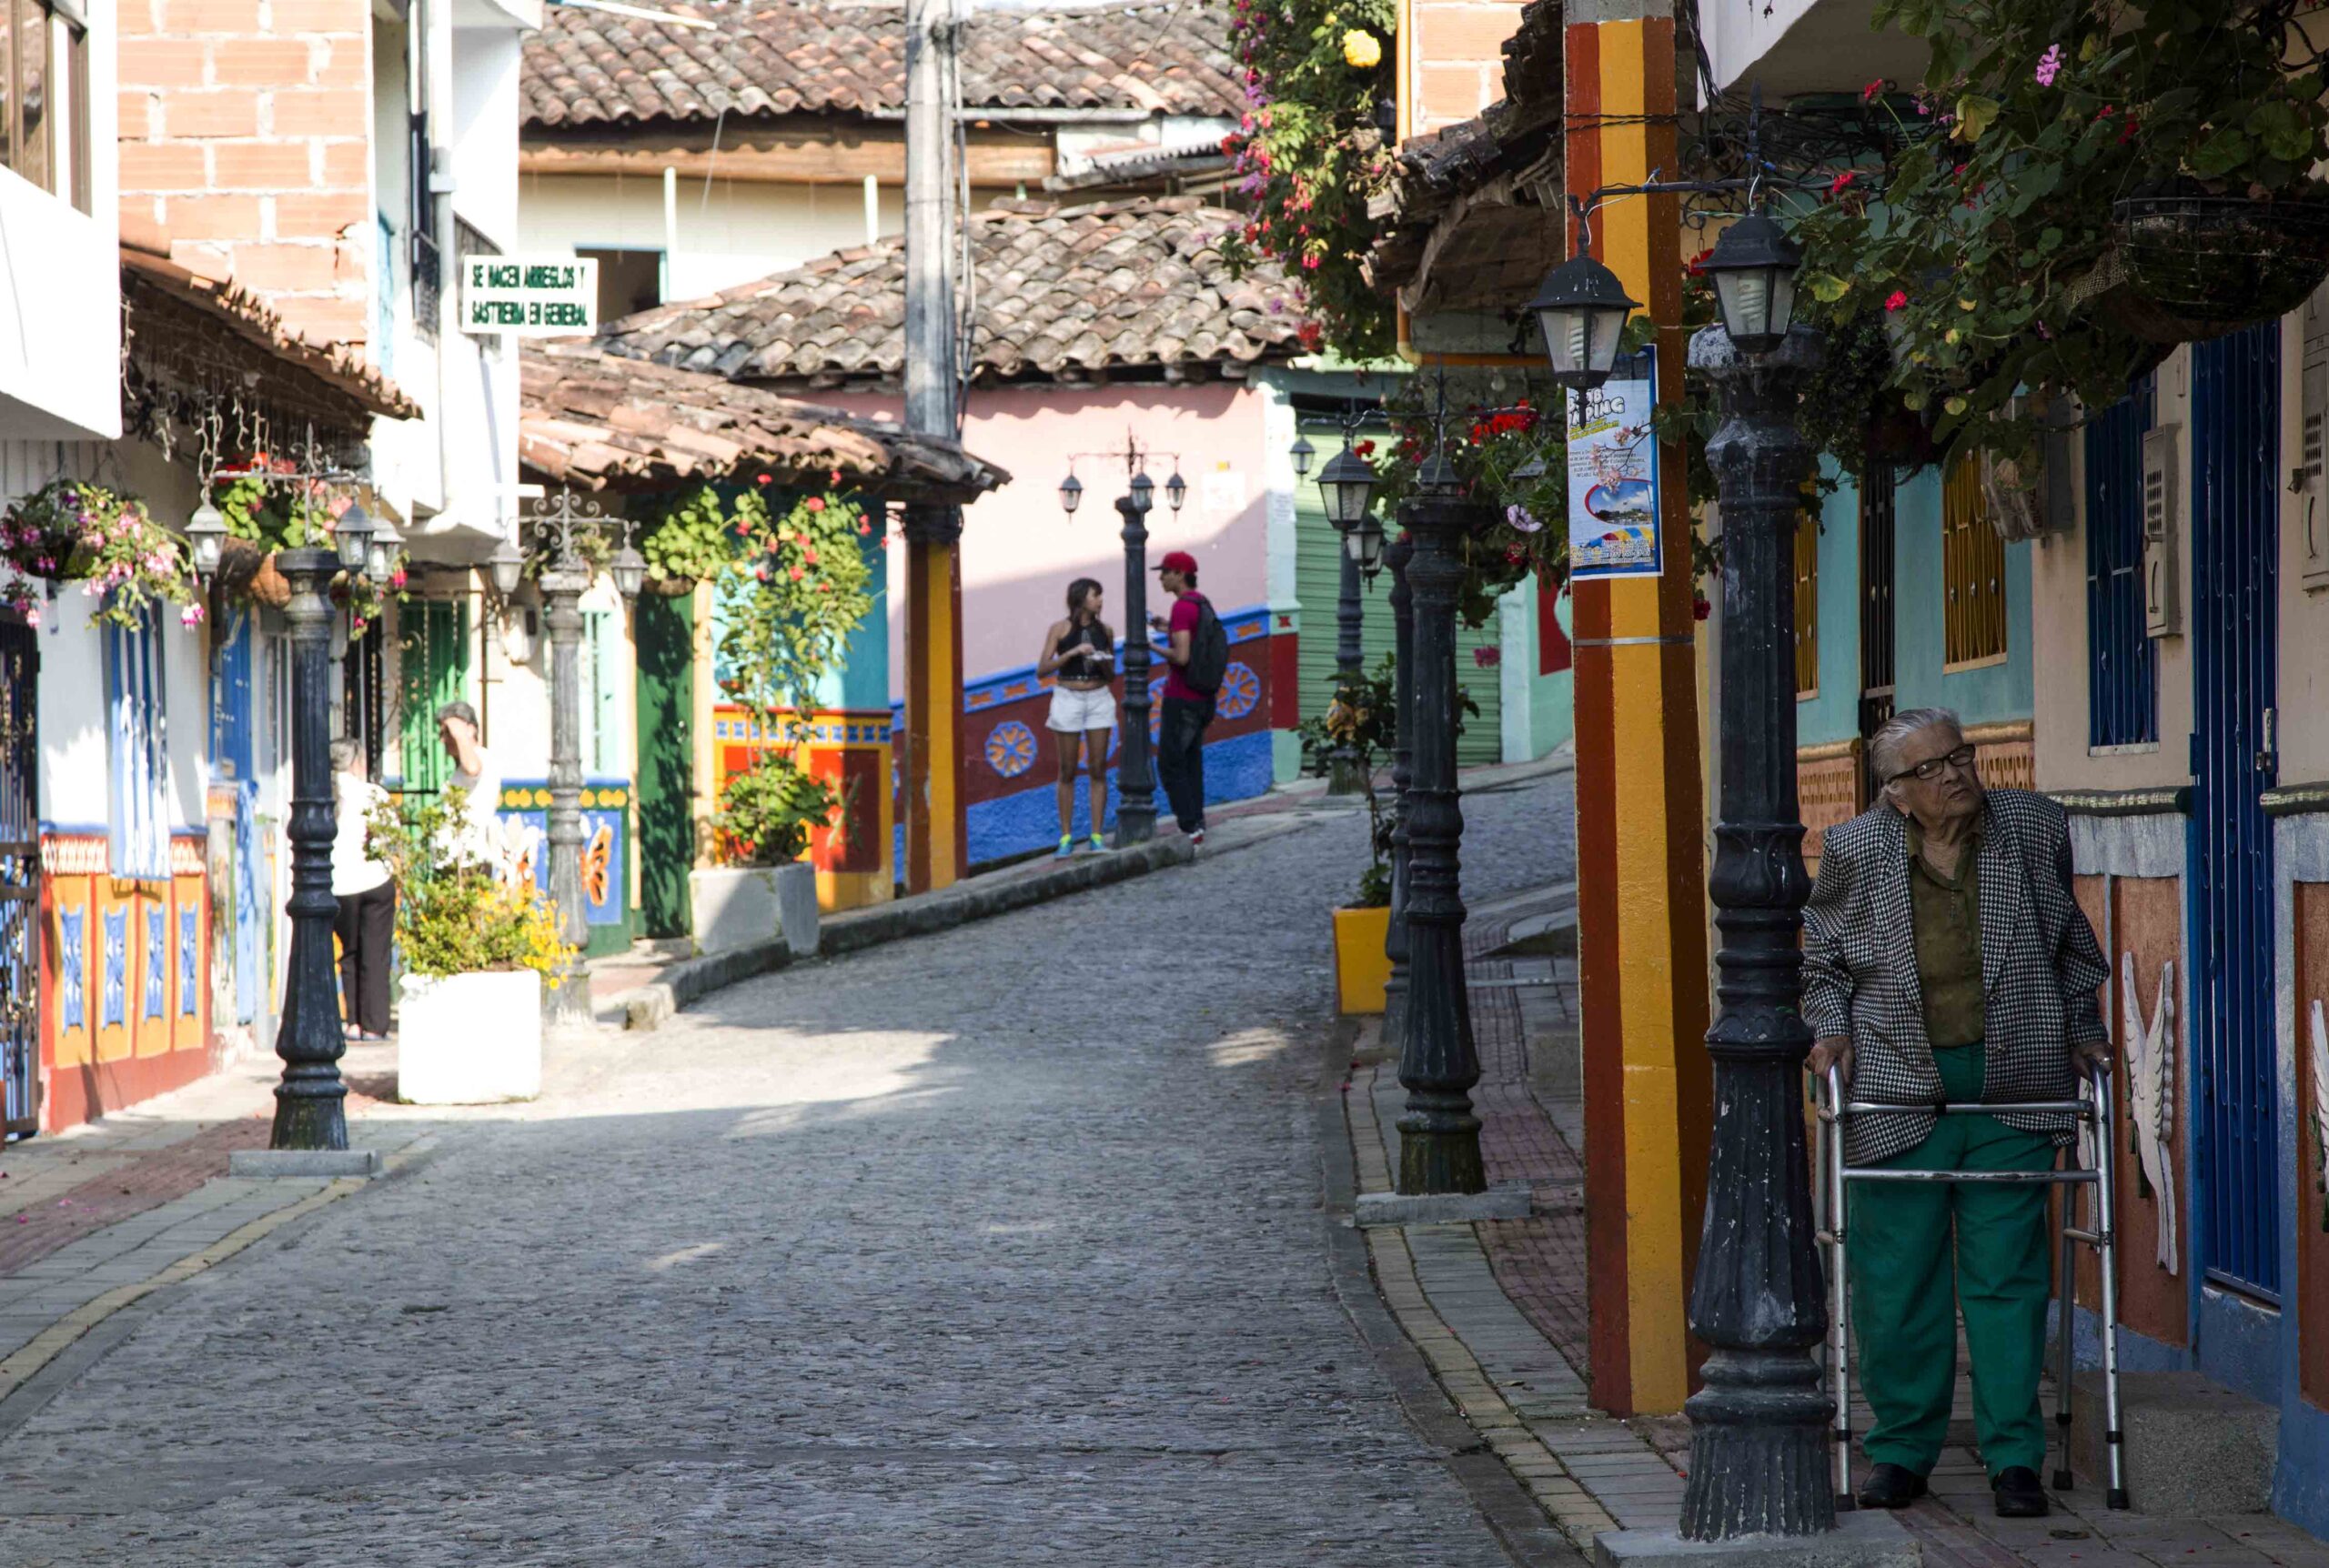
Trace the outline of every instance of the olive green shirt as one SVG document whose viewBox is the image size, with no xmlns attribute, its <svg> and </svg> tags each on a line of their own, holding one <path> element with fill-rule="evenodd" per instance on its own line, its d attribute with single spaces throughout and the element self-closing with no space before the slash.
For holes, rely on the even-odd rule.
<svg viewBox="0 0 2329 1568">
<path fill-rule="evenodd" d="M 1912 818 L 1907 825 L 1913 936 L 1922 1000 L 1923 1020 L 1931 1046 L 1937 1050 L 1973 1045 L 1984 1040 L 1986 1020 L 1981 933 L 1979 879 L 1980 824 L 1963 844 L 1955 876 L 1944 879 L 1923 859 L 1923 832 Z"/>
</svg>

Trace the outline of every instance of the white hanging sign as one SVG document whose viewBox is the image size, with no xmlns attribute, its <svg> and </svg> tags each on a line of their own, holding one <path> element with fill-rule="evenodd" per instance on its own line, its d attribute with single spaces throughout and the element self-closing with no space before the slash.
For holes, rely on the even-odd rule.
<svg viewBox="0 0 2329 1568">
<path fill-rule="evenodd" d="M 531 258 L 499 256 L 472 256 L 463 258 L 459 316 L 462 330 L 472 333 L 545 337 L 587 335 L 597 326 L 598 261 L 571 256 Z"/>
</svg>

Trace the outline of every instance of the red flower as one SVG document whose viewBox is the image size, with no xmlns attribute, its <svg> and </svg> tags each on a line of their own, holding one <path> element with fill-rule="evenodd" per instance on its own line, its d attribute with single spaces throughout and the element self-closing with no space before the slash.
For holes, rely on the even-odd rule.
<svg viewBox="0 0 2329 1568">
<path fill-rule="evenodd" d="M 801 580 L 805 575 L 802 568 L 796 566 L 790 568 L 789 574 L 791 580 L 797 581 Z"/>
<path fill-rule="evenodd" d="M 1694 599 L 1693 609 L 1694 620 L 1702 621 L 1709 619 L 1711 612 L 1711 604 L 1706 598 L 1699 597 Z"/>
<path fill-rule="evenodd" d="M 756 475 L 756 483 L 764 486 L 771 483 L 771 476 L 764 472 Z"/>
<path fill-rule="evenodd" d="M 1830 186 L 1829 190 L 1831 196 L 1839 196 L 1857 180 L 1855 171 L 1847 170 L 1838 175 Z"/>
<path fill-rule="evenodd" d="M 1704 264 L 1710 256 L 1712 252 L 1710 247 L 1699 252 L 1687 262 L 1687 270 L 1689 276 L 1702 276 Z"/>
<path fill-rule="evenodd" d="M 1904 308 L 1910 300 L 1904 290 L 1896 289 L 1883 303 L 1887 313 L 1897 312 Z"/>
<path fill-rule="evenodd" d="M 1884 85 L 1883 78 L 1870 80 L 1863 88 L 1861 96 L 1864 103 L 1873 102 L 1882 92 Z"/>
<path fill-rule="evenodd" d="M 807 498 L 804 503 L 805 508 L 812 513 L 821 512 L 825 508 L 825 502 L 822 497 L 813 496 Z"/>
<path fill-rule="evenodd" d="M 1369 457 L 1374 454 L 1376 448 L 1376 445 L 1372 439 L 1360 441 L 1355 448 L 1356 453 L 1362 457 Z"/>
<path fill-rule="evenodd" d="M 862 537 L 870 535 L 872 531 L 870 521 L 861 520 L 857 529 L 858 534 Z"/>
</svg>

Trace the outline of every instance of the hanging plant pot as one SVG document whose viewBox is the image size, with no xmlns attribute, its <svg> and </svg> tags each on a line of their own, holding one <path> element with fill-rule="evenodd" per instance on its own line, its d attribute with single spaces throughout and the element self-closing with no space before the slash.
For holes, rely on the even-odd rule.
<svg viewBox="0 0 2329 1568">
<path fill-rule="evenodd" d="M 2198 341 L 2276 317 L 2296 308 L 2329 275 L 2329 191 L 2295 199 L 2253 200 L 2243 196 L 2213 196 L 2186 184 L 2122 198 L 2113 205 L 2113 256 L 2133 298 L 2112 302 L 2111 319 L 2146 341 Z"/>
<path fill-rule="evenodd" d="M 231 598 L 280 608 L 287 605 L 291 595 L 290 585 L 277 568 L 275 552 L 265 551 L 247 539 L 231 537 L 221 541 L 219 563 L 216 578 L 217 590 Z"/>
<path fill-rule="evenodd" d="M 2024 460 L 2002 457 L 1985 450 L 1980 456 L 1980 481 L 1992 527 L 2008 544 L 2038 538 L 2049 530 L 2042 490 L 2043 465 L 2041 459 Z"/>
<path fill-rule="evenodd" d="M 693 592 L 696 584 L 693 578 L 669 577 L 659 578 L 650 577 L 642 581 L 642 591 L 656 596 L 675 598 L 686 597 Z"/>
</svg>

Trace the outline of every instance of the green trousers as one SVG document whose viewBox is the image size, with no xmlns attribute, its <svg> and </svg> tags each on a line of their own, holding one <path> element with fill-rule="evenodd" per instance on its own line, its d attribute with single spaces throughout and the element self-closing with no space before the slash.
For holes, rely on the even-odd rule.
<svg viewBox="0 0 2329 1568">
<path fill-rule="evenodd" d="M 1971 1359 L 1974 1427 L 1990 1479 L 2013 1466 L 2042 1469 L 2046 1449 L 2038 1383 L 2044 1361 L 2050 1286 L 2048 1191 L 2046 1185 L 1865 1181 L 1849 1183 L 1848 1251 L 1860 1380 L 1874 1416 L 1864 1447 L 1870 1459 L 1928 1475 L 1940 1457 L 1951 1413 L 1955 1372 L 1957 1311 L 1961 1308 Z M 2014 1130 L 1987 1115 L 1943 1115 L 1921 1145 L 1878 1163 L 1880 1169 L 2021 1171 L 2052 1168 L 2057 1151 L 2048 1136 Z M 1980 1100 L 1984 1078 L 1983 1050 L 1978 1045 L 1933 1052 L 1949 1101 Z"/>
</svg>

